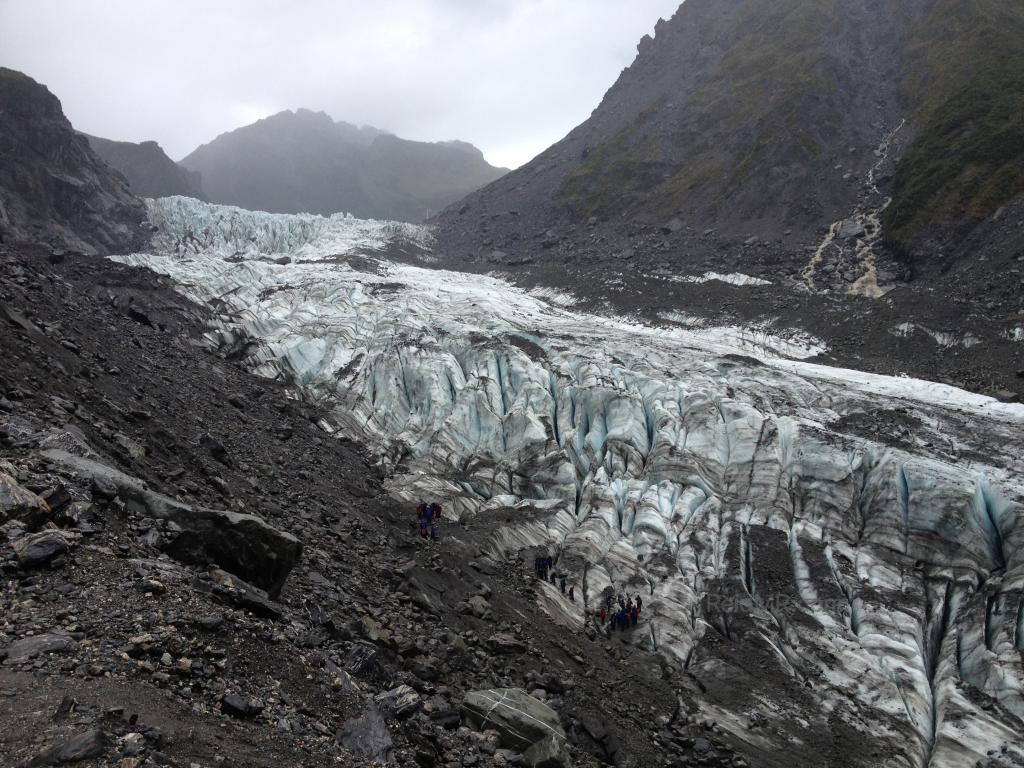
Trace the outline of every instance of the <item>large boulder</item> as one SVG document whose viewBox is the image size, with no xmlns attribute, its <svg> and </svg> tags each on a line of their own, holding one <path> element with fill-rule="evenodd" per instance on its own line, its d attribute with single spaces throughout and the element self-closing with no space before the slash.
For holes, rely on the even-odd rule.
<svg viewBox="0 0 1024 768">
<path fill-rule="evenodd" d="M 6 658 L 6 662 L 12 664 L 30 660 L 38 656 L 54 653 L 68 653 L 77 648 L 77 643 L 68 635 L 53 633 L 47 633 L 25 637 L 12 643 L 3 653 Z"/>
<path fill-rule="evenodd" d="M 531 746 L 523 755 L 523 760 L 527 768 L 572 768 L 572 764 L 565 739 L 561 739 L 554 735 L 550 735 Z"/>
<path fill-rule="evenodd" d="M 102 756 L 106 750 L 109 742 L 107 735 L 101 730 L 95 729 L 76 734 L 38 755 L 27 763 L 27 768 L 38 768 L 42 766 L 61 765 L 78 762 Z"/>
<path fill-rule="evenodd" d="M 302 544 L 293 536 L 271 526 L 257 516 L 188 506 L 154 493 L 146 493 L 144 506 L 146 513 L 153 517 L 173 522 L 182 529 L 164 548 L 171 556 L 183 562 L 195 564 L 214 563 L 265 590 L 271 598 L 278 597 L 288 575 L 301 556 Z"/>
<path fill-rule="evenodd" d="M 345 721 L 336 739 L 356 757 L 368 763 L 390 763 L 393 750 L 393 742 L 385 719 L 372 703 L 362 716 Z"/>
<path fill-rule="evenodd" d="M 487 641 L 487 647 L 493 652 L 499 654 L 513 654 L 525 652 L 527 646 L 523 641 L 508 633 L 502 632 L 498 632 L 491 635 Z"/>
<path fill-rule="evenodd" d="M 178 530 L 173 538 L 163 546 L 166 552 L 180 561 L 200 565 L 215 563 L 225 570 L 265 590 L 272 598 L 278 595 L 288 575 L 301 556 L 302 543 L 293 536 L 275 528 L 257 516 L 190 506 L 149 490 L 142 481 L 96 461 L 56 449 L 42 452 L 46 458 L 99 482 L 112 484 L 129 508 L 145 516 L 174 523 Z"/>
<path fill-rule="evenodd" d="M 566 736 L 556 713 L 547 705 L 518 688 L 504 688 L 468 692 L 462 704 L 463 717 L 477 730 L 492 729 L 498 731 L 503 746 L 520 751 L 526 750 L 538 741 L 551 736 L 564 740 Z"/>
<path fill-rule="evenodd" d="M 46 530 L 41 532 L 27 535 L 15 541 L 13 546 L 19 565 L 23 568 L 28 569 L 43 566 L 68 551 L 77 540 L 77 535 L 58 530 Z"/>
<path fill-rule="evenodd" d="M 42 498 L 19 485 L 17 481 L 7 473 L 0 472 L 0 525 L 10 519 L 16 519 L 25 523 L 28 528 L 37 528 L 45 524 L 50 515 L 50 508 Z"/>
<path fill-rule="evenodd" d="M 264 708 L 263 704 L 257 700 L 244 697 L 236 693 L 227 693 L 222 697 L 221 704 L 221 712 L 237 718 L 250 718 L 255 717 L 262 713 Z"/>
</svg>

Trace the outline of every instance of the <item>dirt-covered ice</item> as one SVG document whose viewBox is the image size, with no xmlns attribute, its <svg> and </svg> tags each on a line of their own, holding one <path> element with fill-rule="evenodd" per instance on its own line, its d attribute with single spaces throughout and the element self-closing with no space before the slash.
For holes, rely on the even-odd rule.
<svg viewBox="0 0 1024 768">
<path fill-rule="evenodd" d="M 395 238 L 429 248 L 429 232 L 410 225 L 253 213 L 174 198 L 150 202 L 150 219 L 160 228 L 153 252 L 116 258 L 170 275 L 188 297 L 217 306 L 222 324 L 210 330 L 210 342 L 238 349 L 247 341 L 251 368 L 266 376 L 286 376 L 309 397 L 334 406 L 328 428 L 365 440 L 392 466 L 395 497 L 441 496 L 452 519 L 523 510 L 523 523 L 503 525 L 493 541 L 494 552 L 548 548 L 581 597 L 572 603 L 557 590 L 543 596 L 543 608 L 573 632 L 585 626 L 606 587 L 644 593 L 644 630 L 634 640 L 707 682 L 708 712 L 739 732 L 741 708 L 755 705 L 777 718 L 828 716 L 892 744 L 877 765 L 972 766 L 992 750 L 1020 760 L 1024 634 L 1024 406 L 1004 404 L 943 385 L 830 368 L 798 360 L 802 346 L 782 343 L 752 329 L 659 328 L 575 312 L 563 297 L 527 293 L 495 278 L 407 266 L 382 258 Z M 771 669 L 749 670 L 721 649 L 719 640 L 740 637 L 765 651 Z M 777 680 L 794 680 L 808 689 L 818 711 L 797 712 Z M 715 686 L 723 678 L 747 688 L 738 702 Z M 852 430 L 845 425 L 866 420 L 875 427 Z"/>
</svg>

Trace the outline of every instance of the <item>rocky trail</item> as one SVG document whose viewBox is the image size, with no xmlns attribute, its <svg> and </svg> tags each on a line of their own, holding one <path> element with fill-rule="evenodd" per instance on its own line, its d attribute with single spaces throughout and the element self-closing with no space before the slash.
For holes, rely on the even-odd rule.
<svg viewBox="0 0 1024 768">
<path fill-rule="evenodd" d="M 439 544 L 424 546 L 410 530 L 411 509 L 384 494 L 380 472 L 353 443 L 329 437 L 313 423 L 323 415 L 277 382 L 253 376 L 201 342 L 214 318 L 173 291 L 167 278 L 98 259 L 8 248 L 0 259 L 0 353 L 5 361 L 0 387 L 0 515 L 2 580 L 0 765 L 179 766 L 367 765 L 377 760 L 412 766 L 574 765 L 650 765 L 693 759 L 704 765 L 743 765 L 719 729 L 679 693 L 697 686 L 676 668 L 620 639 L 591 638 L 553 623 L 535 602 L 538 586 L 524 557 L 495 560 L 487 552 L 498 522 L 443 525 Z M 525 712 L 568 734 L 529 753 L 530 740 L 545 733 L 520 733 Z M 493 689 L 515 689 L 501 718 L 473 714 Z"/>
</svg>

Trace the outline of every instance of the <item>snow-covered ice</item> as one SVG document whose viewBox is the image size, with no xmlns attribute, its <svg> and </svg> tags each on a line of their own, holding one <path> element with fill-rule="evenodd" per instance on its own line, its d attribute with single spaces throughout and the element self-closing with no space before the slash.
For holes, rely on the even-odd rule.
<svg viewBox="0 0 1024 768">
<path fill-rule="evenodd" d="M 721 282 L 737 286 L 760 286 L 771 285 L 770 281 L 741 273 L 730 273 L 726 274 L 710 271 L 696 276 L 691 275 L 681 276 L 675 276 L 671 279 L 676 282 L 701 284 L 713 281 Z"/>
<path fill-rule="evenodd" d="M 430 233 L 419 227 L 332 217 L 269 215 L 172 198 L 149 202 L 151 220 L 161 229 L 152 252 L 115 258 L 172 276 L 186 295 L 216 307 L 222 322 L 209 333 L 211 343 L 233 347 L 241 337 L 258 342 L 248 361 L 260 375 L 284 377 L 333 410 L 327 427 L 366 440 L 385 462 L 402 461 L 403 473 L 391 479 L 395 497 L 441 496 L 448 514 L 467 520 L 511 507 L 544 512 L 497 531 L 493 554 L 546 547 L 578 586 L 576 603 L 545 592 L 541 607 L 570 627 L 580 627 L 606 586 L 643 590 L 649 632 L 635 633 L 636 641 L 684 665 L 699 665 L 701 642 L 713 619 L 701 613 L 710 585 L 733 584 L 755 604 L 753 616 L 783 671 L 809 680 L 823 705 L 844 713 L 855 700 L 859 719 L 895 745 L 886 765 L 970 766 L 1007 742 L 1019 751 L 1024 649 L 1024 408 L 934 383 L 836 369 L 807 362 L 807 340 L 776 338 L 762 330 L 717 329 L 685 324 L 654 327 L 574 311 L 562 294 L 522 291 L 497 278 L 414 267 L 382 258 L 395 240 L 429 248 Z M 766 605 L 767 564 L 785 561 L 795 597 L 786 610 L 804 618 L 782 622 Z M 986 709 L 964 691 L 968 683 L 999 704 Z M 912 433 L 886 438 L 889 422 L 916 423 Z M 846 425 L 866 420 L 882 433 L 877 440 Z"/>
</svg>

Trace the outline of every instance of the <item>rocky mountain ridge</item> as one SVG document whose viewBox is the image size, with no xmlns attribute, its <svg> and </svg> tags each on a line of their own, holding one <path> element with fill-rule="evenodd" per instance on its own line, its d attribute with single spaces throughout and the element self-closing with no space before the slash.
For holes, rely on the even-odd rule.
<svg viewBox="0 0 1024 768">
<path fill-rule="evenodd" d="M 280 113 L 222 135 L 192 152 L 180 162 L 186 168 L 200 173 L 210 201 L 270 212 L 332 214 L 340 211 L 362 218 L 420 221 L 506 172 L 488 165 L 478 149 L 464 142 L 426 143 L 406 140 L 379 130 L 337 122 L 324 113 L 301 109 Z"/>
<path fill-rule="evenodd" d="M 205 200 L 199 173 L 188 170 L 171 160 L 156 141 L 148 141 L 137 143 L 105 139 L 85 134 L 94 152 L 128 179 L 131 191 L 139 197 L 154 198 L 180 195 Z"/>
<path fill-rule="evenodd" d="M 87 253 L 110 253 L 131 250 L 143 244 L 148 234 L 144 206 L 130 191 L 126 179 L 95 155 L 85 138 L 77 134 L 63 114 L 59 100 L 44 87 L 20 72 L 0 67 L 0 238 L 5 242 L 45 242 L 61 250 L 67 249 Z"/>
<path fill-rule="evenodd" d="M 1000 123 L 997 116 L 1016 113 L 1020 54 L 1015 42 L 1024 26 L 1024 11 L 1002 3 L 925 0 L 897 4 L 880 0 L 849 3 L 751 0 L 692 0 L 641 42 L 636 60 L 611 87 L 591 117 L 532 162 L 460 204 L 441 219 L 442 229 L 455 229 L 459 209 L 517 210 L 529 233 L 559 222 L 596 216 L 600 221 L 660 224 L 676 216 L 683 226 L 808 246 L 827 223 L 856 208 L 858 185 L 876 163 L 878 146 L 889 137 L 895 162 L 883 177 L 895 194 L 886 214 L 887 242 L 907 251 L 926 222 L 936 224 L 941 197 L 951 225 L 977 224 L 1024 191 L 1015 123 Z M 985 95 L 1007 94 L 998 105 Z M 451 247 L 461 247 L 454 232 Z"/>
</svg>

